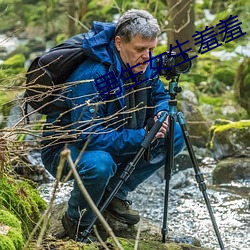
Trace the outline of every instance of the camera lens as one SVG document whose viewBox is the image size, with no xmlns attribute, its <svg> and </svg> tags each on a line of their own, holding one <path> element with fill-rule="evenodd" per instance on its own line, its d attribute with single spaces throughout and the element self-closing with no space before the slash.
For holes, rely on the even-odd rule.
<svg viewBox="0 0 250 250">
<path fill-rule="evenodd" d="M 191 67 L 191 61 L 183 62 L 186 58 L 187 59 L 188 59 L 188 55 L 185 53 L 184 52 L 184 57 L 181 55 L 176 56 L 175 59 L 175 65 L 178 65 L 175 68 L 175 70 L 179 73 L 184 73 L 188 72 Z M 185 56 L 185 59 L 184 58 Z"/>
</svg>

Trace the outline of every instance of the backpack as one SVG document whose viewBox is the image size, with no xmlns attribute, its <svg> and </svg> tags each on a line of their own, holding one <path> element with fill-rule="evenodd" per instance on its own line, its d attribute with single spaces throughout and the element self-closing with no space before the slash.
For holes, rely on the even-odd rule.
<svg viewBox="0 0 250 250">
<path fill-rule="evenodd" d="M 29 105 L 35 110 L 41 114 L 48 114 L 49 110 L 51 110 L 51 106 L 56 98 L 54 97 L 60 97 L 58 93 L 62 88 L 65 84 L 66 80 L 71 74 L 86 58 L 82 44 L 85 34 L 79 34 L 72 37 L 65 41 L 61 44 L 51 49 L 47 52 L 41 56 L 36 58 L 31 64 L 28 69 L 26 73 L 26 86 L 24 95 L 25 105 L 25 114 L 27 115 Z"/>
</svg>

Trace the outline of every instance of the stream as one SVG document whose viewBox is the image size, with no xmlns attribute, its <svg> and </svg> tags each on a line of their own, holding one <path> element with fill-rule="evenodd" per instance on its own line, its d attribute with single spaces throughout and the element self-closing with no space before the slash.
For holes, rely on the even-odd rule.
<svg viewBox="0 0 250 250">
<path fill-rule="evenodd" d="M 223 242 L 226 250 L 250 250 L 250 202 L 249 198 L 250 186 L 250 180 L 244 180 L 234 181 L 228 184 L 212 185 L 212 171 L 216 164 L 212 158 L 206 157 L 202 162 L 200 168 L 203 174 L 207 188 L 207 192 L 219 230 Z M 168 224 L 169 231 L 179 238 L 190 237 L 198 239 L 203 247 L 207 247 L 216 250 L 220 250 L 219 244 L 216 236 L 213 227 L 202 193 L 197 186 L 193 168 L 189 168 L 174 173 L 170 181 L 170 187 L 168 209 Z M 146 218 L 159 227 L 159 233 L 162 226 L 162 221 L 164 210 L 165 180 L 162 177 L 162 171 L 158 171 L 145 182 L 139 186 L 135 192 L 131 193 L 129 197 L 133 202 L 132 208 L 138 210 L 141 216 Z M 55 203 L 59 203 L 68 199 L 72 186 L 72 182 L 68 182 L 61 187 L 57 194 Z M 43 184 L 39 187 L 42 197 L 47 201 L 49 201 L 54 182 Z"/>
</svg>

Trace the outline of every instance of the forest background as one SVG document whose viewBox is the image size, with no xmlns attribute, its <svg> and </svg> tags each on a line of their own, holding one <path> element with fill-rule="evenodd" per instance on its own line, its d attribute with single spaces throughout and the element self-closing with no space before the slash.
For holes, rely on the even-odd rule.
<svg viewBox="0 0 250 250">
<path fill-rule="evenodd" d="M 158 20 L 162 31 L 155 55 L 162 53 L 170 48 L 170 44 L 176 47 L 176 39 L 180 43 L 190 41 L 182 46 L 182 50 L 190 48 L 189 56 L 198 56 L 192 60 L 193 66 L 188 75 L 181 75 L 180 83 L 187 82 L 198 95 L 200 105 L 213 105 L 213 110 L 211 120 L 218 118 L 226 118 L 232 121 L 249 118 L 250 112 L 250 105 L 247 99 L 250 90 L 249 61 L 250 52 L 249 41 L 250 2 L 246 0 L 235 1 L 231 0 L 222 1 L 202 0 L 177 1 L 171 0 L 166 1 L 160 0 L 127 1 L 95 0 L 88 1 L 84 0 L 45 0 L 41 1 L 23 0 L 0 0 L 1 25 L 0 29 L 3 39 L 0 40 L 0 61 L 1 65 L 0 78 L 0 101 L 2 117 L 1 122 L 1 127 L 6 126 L 6 119 L 9 113 L 11 105 L 2 105 L 14 98 L 23 90 L 27 65 L 38 55 L 71 36 L 79 33 L 83 33 L 90 29 L 93 21 L 116 22 L 118 17 L 125 11 L 132 8 L 145 9 L 152 13 Z M 227 18 L 237 16 L 240 29 L 244 35 L 228 42 L 222 42 L 224 33 L 219 34 L 219 28 L 215 26 Z M 194 35 L 205 30 L 207 26 L 214 30 L 215 38 L 221 46 L 210 46 L 211 50 L 204 53 L 204 47 L 200 50 L 201 44 L 196 44 Z M 231 105 L 235 106 L 235 112 L 228 112 L 226 117 L 221 111 L 221 107 Z M 19 42 L 16 47 L 10 51 L 4 46 L 17 38 Z"/>
</svg>

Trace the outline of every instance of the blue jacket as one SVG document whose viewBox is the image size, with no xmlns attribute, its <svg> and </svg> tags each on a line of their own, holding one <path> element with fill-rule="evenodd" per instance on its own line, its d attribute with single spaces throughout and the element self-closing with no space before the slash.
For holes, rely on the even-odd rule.
<svg viewBox="0 0 250 250">
<path fill-rule="evenodd" d="M 88 150 L 103 150 L 115 155 L 122 155 L 135 153 L 140 148 L 140 144 L 144 138 L 146 133 L 143 127 L 136 129 L 128 129 L 124 127 L 124 116 L 125 106 L 123 82 L 122 78 L 118 79 L 123 92 L 111 95 L 107 102 L 102 102 L 104 96 L 99 93 L 95 81 L 96 78 L 103 76 L 112 71 L 116 74 L 117 78 L 121 73 L 121 63 L 117 55 L 114 51 L 114 37 L 115 25 L 110 23 L 94 22 L 92 28 L 85 36 L 83 43 L 83 47 L 88 57 L 72 74 L 67 81 L 69 86 L 63 92 L 63 101 L 57 101 L 53 110 L 47 117 L 47 123 L 63 129 L 64 130 L 57 129 L 57 132 L 45 132 L 45 136 L 49 135 L 54 136 L 62 133 L 60 141 L 64 138 L 68 137 L 72 141 L 82 148 L 88 139 Z M 160 111 L 164 110 L 168 111 L 168 104 L 169 96 L 158 77 L 151 78 L 154 72 L 149 66 L 144 74 L 147 79 L 146 84 L 149 87 L 147 91 L 147 106 L 152 108 L 151 116 L 156 114 Z M 64 112 L 65 106 L 68 111 Z"/>
</svg>

